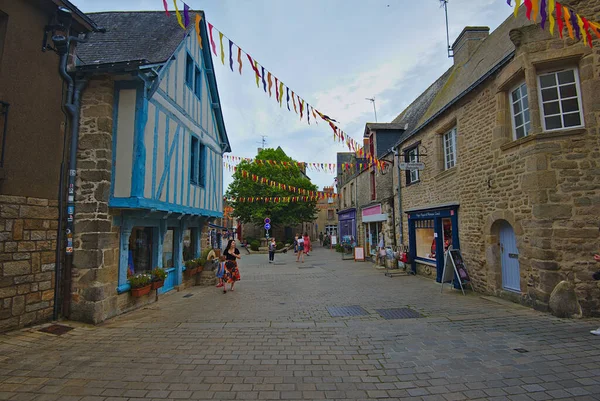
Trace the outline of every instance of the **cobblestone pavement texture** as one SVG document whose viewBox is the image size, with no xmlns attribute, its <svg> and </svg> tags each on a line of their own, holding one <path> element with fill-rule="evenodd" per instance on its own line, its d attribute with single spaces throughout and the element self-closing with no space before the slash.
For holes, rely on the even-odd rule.
<svg viewBox="0 0 600 401">
<path fill-rule="evenodd" d="M 0 336 L 0 400 L 73 401 L 176 400 L 364 400 L 381 399 L 434 401 L 473 400 L 600 400 L 600 338 L 588 332 L 600 325 L 598 320 L 570 320 L 560 319 L 500 300 L 471 293 L 466 296 L 446 286 L 442 294 L 439 285 L 423 277 L 407 276 L 388 277 L 368 263 L 342 261 L 339 253 L 317 248 L 302 264 L 296 263 L 293 253 L 277 255 L 275 264 L 267 264 L 267 255 L 244 255 L 240 265 L 242 280 L 227 295 L 213 287 L 194 287 L 162 296 L 158 302 L 95 327 L 68 322 L 77 328 L 61 336 L 42 333 L 36 327 Z M 385 320 L 376 309 L 409 308 L 423 315 L 419 318 Z M 357 306 L 368 312 L 364 315 L 332 317 L 327 308 Z"/>
</svg>

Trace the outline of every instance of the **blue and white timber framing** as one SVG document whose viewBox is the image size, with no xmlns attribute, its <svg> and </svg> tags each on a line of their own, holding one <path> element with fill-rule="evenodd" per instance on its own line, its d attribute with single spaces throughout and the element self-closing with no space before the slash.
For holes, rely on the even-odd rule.
<svg viewBox="0 0 600 401">
<path fill-rule="evenodd" d="M 200 255 L 200 235 L 203 224 L 223 215 L 223 179 L 222 156 L 230 147 L 225 128 L 209 45 L 200 48 L 193 28 L 185 36 L 171 58 L 163 64 L 143 67 L 133 79 L 115 81 L 113 128 L 113 155 L 111 189 L 109 208 L 122 209 L 121 216 L 114 221 L 121 228 L 118 292 L 128 291 L 127 273 L 130 237 L 133 227 L 152 227 L 154 231 L 152 266 L 162 266 L 163 243 L 168 229 L 174 230 L 173 268 L 169 270 L 168 284 L 165 289 L 181 283 L 183 267 L 183 232 L 187 229 L 194 230 L 195 255 Z M 204 44 L 209 44 L 203 19 L 201 30 Z M 193 79 L 189 79 L 190 65 L 193 71 Z"/>
</svg>

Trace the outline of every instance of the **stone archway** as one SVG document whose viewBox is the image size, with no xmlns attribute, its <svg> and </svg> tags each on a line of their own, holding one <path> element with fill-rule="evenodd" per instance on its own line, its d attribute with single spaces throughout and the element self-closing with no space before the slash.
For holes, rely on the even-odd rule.
<svg viewBox="0 0 600 401">
<path fill-rule="evenodd" d="M 520 273 L 521 280 L 520 293 L 506 291 L 503 289 L 500 241 L 500 231 L 503 226 L 507 224 L 511 226 L 514 232 L 518 248 L 521 248 L 523 229 L 520 223 L 516 221 L 512 212 L 508 211 L 496 211 L 489 216 L 484 227 L 487 273 L 488 290 L 497 295 L 511 299 L 517 302 L 521 302 L 521 298 L 524 293 L 523 286 L 523 269 Z"/>
</svg>

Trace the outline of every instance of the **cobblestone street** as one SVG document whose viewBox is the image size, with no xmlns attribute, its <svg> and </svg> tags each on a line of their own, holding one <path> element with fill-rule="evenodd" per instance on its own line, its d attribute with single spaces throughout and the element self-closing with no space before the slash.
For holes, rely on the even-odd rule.
<svg viewBox="0 0 600 401">
<path fill-rule="evenodd" d="M 466 297 L 446 286 L 442 295 L 438 283 L 416 276 L 387 277 L 369 264 L 342 261 L 338 253 L 318 248 L 299 265 L 292 253 L 276 255 L 276 264 L 267 264 L 267 255 L 243 255 L 240 267 L 242 279 L 227 295 L 212 287 L 194 287 L 163 296 L 157 303 L 111 320 L 97 327 L 73 323 L 75 329 L 61 336 L 41 333 L 36 328 L 0 335 L 0 400 L 122 401 L 139 399 L 154 400 L 253 400 L 257 399 L 314 400 L 353 400 L 382 398 L 404 400 L 600 400 L 600 339 L 588 332 L 600 325 L 599 320 L 563 320 L 494 298 L 469 293 Z M 385 320 L 378 309 L 409 308 L 423 315 L 419 318 Z M 351 306 L 364 315 L 333 317 L 329 308 Z"/>
</svg>

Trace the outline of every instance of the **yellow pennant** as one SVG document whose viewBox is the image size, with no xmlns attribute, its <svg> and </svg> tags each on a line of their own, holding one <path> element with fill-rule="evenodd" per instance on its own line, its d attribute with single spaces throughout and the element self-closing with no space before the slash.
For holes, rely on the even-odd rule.
<svg viewBox="0 0 600 401">
<path fill-rule="evenodd" d="M 174 6 L 176 11 L 176 15 L 179 25 L 185 30 L 186 28 L 184 24 L 183 23 L 182 17 L 177 6 L 177 0 L 173 0 Z"/>
<path fill-rule="evenodd" d="M 577 23 L 579 27 L 580 35 L 582 38 L 585 45 L 587 45 L 587 37 L 585 28 L 582 20 L 579 14 L 576 15 L 577 21 Z"/>
<path fill-rule="evenodd" d="M 197 36 L 198 44 L 199 42 L 199 46 L 202 50 L 202 42 L 200 26 L 201 21 L 202 17 L 201 18 L 200 14 L 196 14 L 195 21 L 195 28 Z"/>
<path fill-rule="evenodd" d="M 521 0 L 515 0 L 514 15 L 516 17 L 518 16 L 518 12 L 521 4 Z"/>
<path fill-rule="evenodd" d="M 221 49 L 220 56 L 223 66 L 224 64 L 224 59 L 225 55 L 223 43 L 223 33 L 219 32 L 220 44 Z"/>
<path fill-rule="evenodd" d="M 258 64 L 256 60 L 254 60 L 255 72 L 256 84 L 258 88 L 259 86 L 259 78 L 258 68 Z"/>
<path fill-rule="evenodd" d="M 549 0 L 548 3 L 548 11 L 550 27 L 550 31 L 552 35 L 554 35 L 555 19 L 553 13 L 554 15 L 555 7 L 555 0 Z"/>
<path fill-rule="evenodd" d="M 279 93 L 280 97 L 279 99 L 280 107 L 282 107 L 283 93 L 284 86 L 282 82 L 280 81 L 279 89 Z"/>
</svg>

